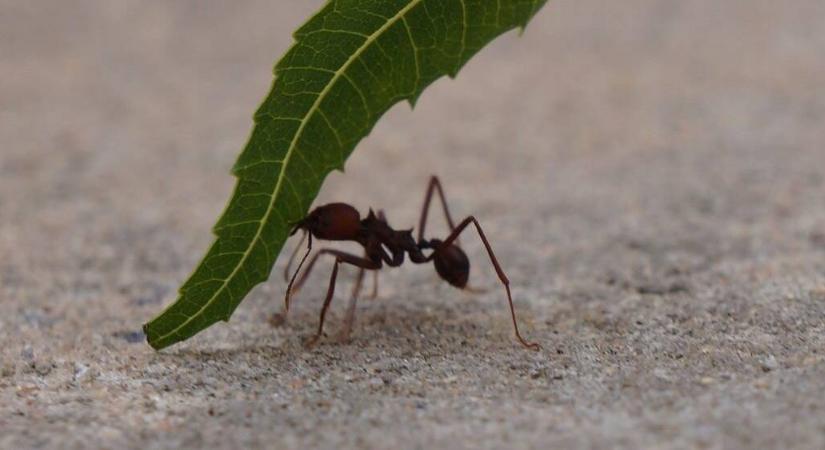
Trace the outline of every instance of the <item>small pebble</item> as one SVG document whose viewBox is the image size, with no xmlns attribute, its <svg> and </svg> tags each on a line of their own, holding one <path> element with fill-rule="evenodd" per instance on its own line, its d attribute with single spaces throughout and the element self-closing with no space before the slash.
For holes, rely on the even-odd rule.
<svg viewBox="0 0 825 450">
<path fill-rule="evenodd" d="M 141 343 L 145 340 L 146 336 L 142 331 L 138 330 L 139 331 L 122 331 L 114 333 L 115 337 L 122 339 L 128 343 L 132 344 Z"/>
<path fill-rule="evenodd" d="M 391 358 L 384 358 L 370 365 L 370 370 L 374 373 L 385 373 L 391 371 L 394 367 L 395 361 Z"/>
<path fill-rule="evenodd" d="M 274 313 L 269 317 L 268 322 L 270 326 L 275 327 L 279 327 L 283 326 L 286 322 L 286 318 L 284 314 L 280 313 Z"/>
<path fill-rule="evenodd" d="M 76 362 L 74 365 L 74 371 L 73 378 L 75 382 L 81 382 L 93 378 L 93 370 L 91 370 L 89 366 L 81 363 Z"/>
<path fill-rule="evenodd" d="M 0 377 L 11 377 L 15 375 L 16 371 L 16 367 L 14 363 L 10 361 L 8 361 L 3 364 L 2 368 L 0 368 Z"/>
<path fill-rule="evenodd" d="M 769 372 L 778 369 L 779 365 L 774 355 L 769 355 L 761 360 L 761 367 L 764 372 Z"/>
<path fill-rule="evenodd" d="M 47 376 L 52 370 L 53 366 L 51 362 L 45 361 L 37 361 L 33 364 L 33 368 L 36 373 L 41 376 Z"/>
<path fill-rule="evenodd" d="M 765 389 L 769 388 L 771 384 L 770 380 L 765 378 L 761 378 L 753 382 L 753 385 L 757 388 L 761 389 Z"/>
<path fill-rule="evenodd" d="M 34 354 L 33 350 L 30 346 L 26 346 L 21 352 L 20 354 L 21 358 L 27 361 L 32 361 L 34 358 Z"/>
<path fill-rule="evenodd" d="M 547 374 L 547 368 L 545 367 L 539 367 L 531 370 L 529 374 L 530 378 L 533 379 L 546 378 Z"/>
</svg>

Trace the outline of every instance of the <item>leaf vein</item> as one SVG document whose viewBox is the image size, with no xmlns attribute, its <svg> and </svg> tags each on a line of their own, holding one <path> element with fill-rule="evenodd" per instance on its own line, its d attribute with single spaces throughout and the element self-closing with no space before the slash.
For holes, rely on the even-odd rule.
<svg viewBox="0 0 825 450">
<path fill-rule="evenodd" d="M 402 21 L 406 30 L 407 35 L 411 45 L 413 54 L 416 72 L 416 76 L 413 88 L 412 96 L 418 91 L 419 84 L 421 80 L 421 75 L 419 57 L 419 50 L 413 38 L 412 32 L 405 16 Z"/>
</svg>

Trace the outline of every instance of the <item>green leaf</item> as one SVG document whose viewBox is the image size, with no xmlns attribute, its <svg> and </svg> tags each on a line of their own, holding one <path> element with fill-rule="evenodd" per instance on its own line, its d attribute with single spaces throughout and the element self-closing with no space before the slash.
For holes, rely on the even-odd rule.
<svg viewBox="0 0 825 450">
<path fill-rule="evenodd" d="M 255 125 L 250 138 L 232 170 L 239 180 L 229 204 L 213 230 L 217 238 L 191 277 L 181 287 L 177 301 L 143 327 L 150 345 L 158 350 L 186 339 L 220 320 L 226 321 L 252 288 L 267 279 L 290 230 L 290 225 L 304 217 L 329 171 L 343 168 L 344 162 L 359 141 L 366 136 L 384 112 L 403 99 L 413 105 L 424 88 L 443 75 L 454 76 L 468 59 L 495 37 L 511 29 L 523 26 L 547 0 L 332 0 L 294 34 L 296 42 L 276 66 L 272 90 L 254 115 Z"/>
</svg>

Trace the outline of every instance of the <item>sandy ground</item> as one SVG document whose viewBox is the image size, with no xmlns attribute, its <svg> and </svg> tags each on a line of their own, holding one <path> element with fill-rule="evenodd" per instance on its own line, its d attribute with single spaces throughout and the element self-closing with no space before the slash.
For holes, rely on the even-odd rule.
<svg viewBox="0 0 825 450">
<path fill-rule="evenodd" d="M 239 445 L 293 448 L 823 448 L 825 444 L 825 3 L 820 0 L 551 1 L 521 38 L 510 33 L 480 53 L 455 80 L 441 80 L 424 94 L 414 112 L 404 104 L 393 109 L 349 160 L 346 173 L 330 176 L 318 201 L 345 200 L 362 207 L 385 207 L 393 225 L 414 225 L 428 175 L 442 176 L 455 214 L 478 216 L 511 279 L 524 333 L 545 347 L 537 353 L 520 349 L 512 335 L 502 291 L 476 237 L 463 239 L 474 264 L 470 282 L 488 291 L 470 296 L 440 283 L 430 267 L 407 267 L 383 273 L 380 298 L 360 302 L 353 342 L 340 346 L 330 339 L 338 329 L 353 271 L 346 269 L 328 328 L 331 337 L 310 352 L 300 344 L 314 329 L 329 265 L 314 275 L 284 327 L 272 328 L 266 319 L 280 308 L 284 285 L 279 276 L 252 292 L 228 324 L 219 324 L 191 340 L 159 353 L 146 346 L 139 327 L 166 305 L 212 241 L 209 231 L 235 184 L 227 172 L 249 133 L 252 112 L 270 86 L 272 62 L 289 46 L 291 32 L 320 1 L 0 1 L 0 7 L 0 447 L 235 448 Z M 433 233 L 443 233 L 443 221 L 433 218 Z"/>
</svg>

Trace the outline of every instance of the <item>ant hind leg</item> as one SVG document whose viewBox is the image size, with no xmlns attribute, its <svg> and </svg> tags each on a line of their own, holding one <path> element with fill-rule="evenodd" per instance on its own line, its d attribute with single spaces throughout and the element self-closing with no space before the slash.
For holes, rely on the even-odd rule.
<svg viewBox="0 0 825 450">
<path fill-rule="evenodd" d="M 445 195 L 439 179 L 437 176 L 433 175 L 430 179 L 427 188 L 419 222 L 417 242 L 421 242 L 424 238 L 425 229 L 427 222 L 429 208 L 433 195 L 437 192 L 441 202 L 446 221 L 451 233 L 456 229 L 455 225 L 449 210 Z"/>
<path fill-rule="evenodd" d="M 515 334 L 520 343 L 526 348 L 534 350 L 541 350 L 540 344 L 526 341 L 520 334 L 516 317 L 509 284 L 509 280 L 500 265 L 479 223 L 473 216 L 469 216 L 462 221 L 428 258 L 428 260 L 433 259 L 436 254 L 454 243 L 458 237 L 470 224 L 474 225 L 488 253 L 490 259 L 502 284 L 505 288 Z"/>
</svg>

